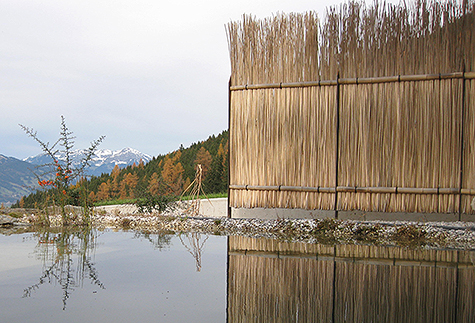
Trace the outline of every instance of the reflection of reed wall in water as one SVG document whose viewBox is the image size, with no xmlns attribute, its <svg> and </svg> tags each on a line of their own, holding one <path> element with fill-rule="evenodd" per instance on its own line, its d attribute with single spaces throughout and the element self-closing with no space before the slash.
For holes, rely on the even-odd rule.
<svg viewBox="0 0 475 323">
<path fill-rule="evenodd" d="M 288 322 L 297 321 L 306 322 L 319 322 L 328 321 L 332 312 L 332 292 L 333 262 L 327 261 L 318 261 L 306 259 L 280 259 L 261 257 L 239 256 L 230 256 L 229 262 L 228 309 L 228 316 L 229 322 Z"/>
<path fill-rule="evenodd" d="M 264 21 L 245 16 L 241 23 L 231 23 L 228 27 L 232 70 L 230 90 L 230 207 L 255 207 L 354 210 L 393 212 L 407 212 L 474 213 L 470 206 L 475 190 L 475 53 L 475 11 L 473 1 L 464 7 L 451 1 L 441 3 L 422 0 L 406 6 L 376 4 L 370 8 L 355 2 L 331 10 L 321 24 L 314 13 L 277 15 Z M 429 188 L 422 195 L 420 188 Z"/>
<path fill-rule="evenodd" d="M 475 269 L 471 261 L 471 253 L 463 251 L 413 250 L 396 247 L 360 246 L 328 246 L 299 243 L 280 243 L 275 240 L 229 237 L 228 316 L 230 322 L 263 322 L 267 321 L 290 322 L 348 321 L 414 322 L 471 322 L 475 320 Z"/>
</svg>

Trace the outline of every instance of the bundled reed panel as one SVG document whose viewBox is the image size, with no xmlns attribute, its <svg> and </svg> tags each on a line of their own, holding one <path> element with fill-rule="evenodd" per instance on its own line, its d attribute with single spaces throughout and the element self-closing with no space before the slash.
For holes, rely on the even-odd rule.
<svg viewBox="0 0 475 323">
<path fill-rule="evenodd" d="M 313 87 L 309 88 L 264 89 L 245 91 L 232 91 L 231 125 L 233 132 L 231 138 L 230 165 L 233 171 L 231 184 L 245 183 L 250 186 L 271 186 L 334 187 L 336 160 L 335 107 L 332 99 L 335 95 L 335 88 L 327 87 Z M 328 193 L 283 191 L 278 190 L 232 190 L 230 198 L 234 206 L 245 207 L 280 207 L 291 208 L 302 207 L 310 209 L 327 209 L 334 205 L 334 194 Z"/>
<path fill-rule="evenodd" d="M 229 206 L 234 207 L 293 208 L 331 210 L 355 210 L 384 212 L 475 213 L 472 203 L 475 192 L 475 120 L 475 45 L 475 2 L 442 2 L 421 0 L 408 5 L 394 5 L 376 2 L 371 6 L 353 1 L 328 9 L 325 19 L 320 22 L 315 13 L 279 15 L 261 21 L 245 15 L 242 22 L 228 24 L 228 32 L 232 71 L 230 89 L 230 187 Z"/>
<path fill-rule="evenodd" d="M 467 79 L 465 82 L 465 97 L 464 104 L 465 108 L 464 115 L 464 130 L 463 143 L 464 151 L 463 149 L 462 181 L 461 186 L 464 188 L 475 188 L 475 79 Z M 461 211 L 465 213 L 475 212 L 473 211 L 472 202 L 475 196 L 469 195 L 462 195 L 461 199 L 462 203 Z"/>
<path fill-rule="evenodd" d="M 395 83 L 381 83 L 357 85 L 345 85 L 341 91 L 340 156 L 338 184 L 343 186 L 366 187 L 455 188 L 459 187 L 461 141 L 461 122 L 462 118 L 461 95 L 462 79 Z M 338 210 L 358 209 L 368 211 L 396 212 L 402 210 L 409 212 L 455 212 L 458 208 L 458 200 L 455 195 L 427 194 L 408 194 L 348 193 L 342 192 L 339 198 Z"/>
</svg>

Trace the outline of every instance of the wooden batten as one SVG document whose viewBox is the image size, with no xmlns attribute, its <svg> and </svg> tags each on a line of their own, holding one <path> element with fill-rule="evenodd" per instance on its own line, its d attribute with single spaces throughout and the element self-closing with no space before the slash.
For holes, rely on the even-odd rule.
<svg viewBox="0 0 475 323">
<path fill-rule="evenodd" d="M 418 194 L 451 195 L 457 194 L 470 195 L 475 195 L 475 189 L 442 188 L 420 188 L 398 187 L 357 187 L 347 186 L 327 187 L 311 187 L 289 186 L 273 186 L 231 185 L 228 187 L 232 190 L 278 191 L 303 192 L 332 193 L 338 192 L 361 193 L 395 194 Z"/>
<path fill-rule="evenodd" d="M 260 89 L 273 89 L 292 88 L 303 87 L 326 86 L 335 86 L 339 84 L 345 85 L 346 84 L 372 84 L 383 83 L 406 82 L 426 81 L 435 80 L 460 79 L 462 78 L 471 79 L 475 78 L 475 72 L 453 72 L 455 73 L 434 74 L 412 75 L 401 75 L 381 77 L 349 78 L 341 79 L 303 82 L 283 83 L 260 84 L 248 85 L 238 85 L 229 87 L 231 91 L 253 90 Z"/>
</svg>

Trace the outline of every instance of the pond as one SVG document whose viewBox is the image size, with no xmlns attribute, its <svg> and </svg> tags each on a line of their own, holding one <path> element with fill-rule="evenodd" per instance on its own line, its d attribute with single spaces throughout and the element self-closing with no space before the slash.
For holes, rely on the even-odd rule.
<svg viewBox="0 0 475 323">
<path fill-rule="evenodd" d="M 218 236 L 195 233 L 172 234 L 126 231 L 67 231 L 59 230 L 5 235 L 0 234 L 0 321 L 9 322 L 260 322 L 475 322 L 475 252 L 468 250 L 436 250 L 366 245 L 331 245 L 300 243 L 239 236 Z"/>
</svg>

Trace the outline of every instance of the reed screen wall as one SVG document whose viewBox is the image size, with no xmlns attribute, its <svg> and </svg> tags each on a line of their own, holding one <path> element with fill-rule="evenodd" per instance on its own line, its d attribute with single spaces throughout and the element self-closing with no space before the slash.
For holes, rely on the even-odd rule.
<svg viewBox="0 0 475 323">
<path fill-rule="evenodd" d="M 475 318 L 474 278 L 473 251 L 441 250 L 417 250 L 401 247 L 354 245 L 328 245 L 280 242 L 272 239 L 258 239 L 236 236 L 229 236 L 228 278 L 228 322 L 235 322 L 372 322 L 473 322 Z"/>
<path fill-rule="evenodd" d="M 393 5 L 376 3 L 368 8 L 364 3 L 352 2 L 328 9 L 326 18 L 320 23 L 315 13 L 278 15 L 262 21 L 246 15 L 241 22 L 229 23 L 228 28 L 232 72 L 230 83 L 230 183 L 229 206 L 236 207 L 295 208 L 333 210 L 353 210 L 395 212 L 473 213 L 471 204 L 475 190 L 475 56 L 475 5 L 473 1 L 463 3 L 418 1 L 410 5 Z"/>
</svg>

